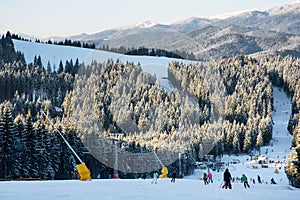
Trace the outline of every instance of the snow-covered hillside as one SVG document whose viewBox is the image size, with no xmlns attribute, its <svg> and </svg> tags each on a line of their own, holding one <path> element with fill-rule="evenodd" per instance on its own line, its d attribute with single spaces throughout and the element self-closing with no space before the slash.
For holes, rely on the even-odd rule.
<svg viewBox="0 0 300 200">
<path fill-rule="evenodd" d="M 223 170 L 219 171 L 212 171 L 214 183 L 206 185 L 199 179 L 206 170 L 196 170 L 194 175 L 178 180 L 174 183 L 170 183 L 170 179 L 159 179 L 157 184 L 151 184 L 151 178 L 145 180 L 139 179 L 131 180 L 99 179 L 86 182 L 76 181 L 16 181 L 0 182 L 0 199 L 7 200 L 11 199 L 16 200 L 38 200 L 72 200 L 87 199 L 91 200 L 95 199 L 114 200 L 123 199 L 138 200 L 142 199 L 147 200 L 158 199 L 185 199 L 189 200 L 202 199 L 221 199 L 228 200 L 236 199 L 251 200 L 255 199 L 274 200 L 287 198 L 291 200 L 299 199 L 300 193 L 300 189 L 289 187 L 282 163 L 267 163 L 268 168 L 262 168 L 262 165 L 250 160 L 249 156 L 246 155 L 242 156 L 224 156 L 221 161 L 225 162 L 233 177 L 239 177 L 243 174 L 247 175 L 251 188 L 245 189 L 241 183 L 236 181 L 232 183 L 233 189 L 231 190 L 221 189 Z M 286 130 L 287 124 L 291 109 L 291 104 L 284 92 L 277 88 L 274 88 L 274 104 L 275 112 L 273 113 L 274 129 L 273 135 L 274 137 L 270 146 L 263 147 L 261 153 L 269 157 L 269 161 L 283 161 L 288 153 L 291 142 L 291 137 Z M 263 183 L 257 184 L 257 175 L 261 176 Z M 276 185 L 270 184 L 270 178 L 274 178 L 277 183 Z M 150 60 L 142 60 L 145 61 L 155 63 L 155 57 Z M 241 162 L 236 164 L 231 163 L 233 160 Z M 276 169 L 280 172 L 278 174 L 274 173 Z M 255 185 L 251 180 L 256 179 Z"/>
<path fill-rule="evenodd" d="M 27 63 L 33 62 L 35 56 L 41 55 L 43 65 L 46 67 L 49 62 L 52 67 L 56 69 L 58 68 L 60 60 L 65 64 L 66 60 L 73 60 L 74 63 L 78 57 L 79 63 L 83 62 L 87 65 L 94 61 L 101 63 L 105 62 L 109 59 L 117 60 L 118 59 L 124 62 L 129 61 L 136 63 L 140 63 L 143 71 L 156 75 L 162 87 L 170 91 L 172 87 L 167 78 L 168 74 L 167 70 L 169 62 L 175 59 L 163 57 L 139 56 L 132 56 L 114 53 L 105 51 L 88 49 L 75 47 L 63 46 L 47 44 L 30 42 L 17 40 L 13 40 L 15 47 L 16 51 L 20 51 L 24 53 L 25 59 Z M 180 60 L 186 62 L 188 61 Z"/>
</svg>

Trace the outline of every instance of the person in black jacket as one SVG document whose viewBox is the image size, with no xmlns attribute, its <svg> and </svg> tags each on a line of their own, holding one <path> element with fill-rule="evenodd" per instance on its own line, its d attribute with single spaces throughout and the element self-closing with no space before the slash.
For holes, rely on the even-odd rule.
<svg viewBox="0 0 300 200">
<path fill-rule="evenodd" d="M 223 184 L 222 188 L 226 187 L 225 188 L 225 189 L 229 188 L 230 190 L 232 188 L 231 183 L 230 184 L 231 178 L 232 178 L 230 173 L 228 169 L 226 169 L 224 173 L 224 177 L 223 175 L 224 179 L 223 178 L 224 182 L 224 186 Z"/>
<path fill-rule="evenodd" d="M 171 182 L 175 182 L 176 174 L 176 170 L 174 170 L 172 174 L 172 177 Z"/>
<path fill-rule="evenodd" d="M 260 183 L 262 183 L 261 178 L 258 174 L 257 179 L 258 179 L 258 183 L 262 184 Z"/>
</svg>

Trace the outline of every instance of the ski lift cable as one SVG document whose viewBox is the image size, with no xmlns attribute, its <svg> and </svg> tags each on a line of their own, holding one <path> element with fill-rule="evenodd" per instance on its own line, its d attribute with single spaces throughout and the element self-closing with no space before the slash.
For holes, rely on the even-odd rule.
<svg viewBox="0 0 300 200">
<path fill-rule="evenodd" d="M 62 134 L 58 129 L 49 118 L 44 112 L 42 109 L 41 112 L 46 118 L 54 128 L 59 134 L 69 148 L 79 161 L 80 163 L 84 163 L 80 158 L 78 155 L 71 146 Z"/>
<path fill-rule="evenodd" d="M 165 166 L 160 159 L 156 153 L 154 149 L 152 149 L 152 152 L 163 168 L 165 168 Z M 144 139 L 143 135 L 141 135 L 142 139 Z"/>
<path fill-rule="evenodd" d="M 160 159 L 156 153 L 155 150 L 152 150 L 152 152 L 163 168 L 165 168 L 165 166 Z M 123 132 L 127 135 L 126 131 L 124 131 L 123 127 L 120 127 L 122 126 L 118 124 L 118 127 L 122 129 Z M 141 135 L 141 136 L 143 139 L 145 138 Z"/>
</svg>

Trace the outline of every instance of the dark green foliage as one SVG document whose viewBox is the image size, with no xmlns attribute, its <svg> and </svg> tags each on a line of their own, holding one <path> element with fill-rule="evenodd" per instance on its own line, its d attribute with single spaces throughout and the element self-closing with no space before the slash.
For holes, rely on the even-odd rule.
<svg viewBox="0 0 300 200">
<path fill-rule="evenodd" d="M 0 166 L 1 170 L 0 173 L 0 177 L 10 178 L 14 178 L 20 176 L 20 171 L 19 173 L 20 165 L 20 158 L 18 153 L 16 153 L 15 142 L 20 138 L 16 138 L 17 136 L 17 130 L 15 125 L 13 119 L 11 112 L 11 106 L 9 102 L 6 102 L 4 105 L 2 113 L 3 113 L 1 117 L 0 118 L 0 143 L 1 149 L 0 154 L 1 162 Z"/>
</svg>

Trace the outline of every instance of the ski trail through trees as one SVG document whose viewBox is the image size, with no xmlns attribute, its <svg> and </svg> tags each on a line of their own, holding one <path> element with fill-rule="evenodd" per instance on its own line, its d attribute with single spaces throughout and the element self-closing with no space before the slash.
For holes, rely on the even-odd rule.
<svg viewBox="0 0 300 200">
<path fill-rule="evenodd" d="M 261 150 L 261 154 L 264 154 L 269 157 L 269 160 L 277 160 L 284 161 L 290 150 L 292 138 L 287 129 L 289 119 L 291 112 L 291 102 L 290 100 L 282 89 L 275 87 L 273 87 L 274 105 L 274 110 L 272 115 L 273 121 L 273 137 L 271 141 L 269 146 L 262 147 Z"/>
</svg>

